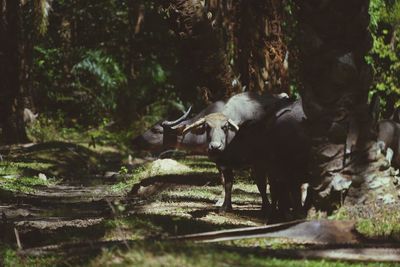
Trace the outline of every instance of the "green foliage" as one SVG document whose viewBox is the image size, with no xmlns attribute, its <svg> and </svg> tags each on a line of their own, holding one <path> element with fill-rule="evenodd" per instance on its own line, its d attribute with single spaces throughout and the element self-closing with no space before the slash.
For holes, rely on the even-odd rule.
<svg viewBox="0 0 400 267">
<path fill-rule="evenodd" d="M 45 170 L 51 166 L 47 163 L 31 162 L 27 163 L 21 162 L 1 161 L 0 164 L 0 189 L 15 192 L 31 193 L 35 191 L 35 186 L 47 186 L 56 182 L 54 178 L 46 179 L 41 179 L 37 176 L 32 175 L 28 176 L 24 173 L 28 169 L 34 169 L 38 172 Z"/>
<path fill-rule="evenodd" d="M 161 11 L 161 4 L 156 1 L 144 1 L 145 9 L 145 20 L 139 33 L 132 33 L 132 21 L 135 21 L 135 15 L 127 1 L 111 0 L 90 0 L 81 2 L 61 1 L 54 1 L 48 19 L 47 34 L 37 41 L 33 53 L 32 87 L 35 94 L 36 102 L 39 114 L 45 112 L 47 117 L 64 118 L 64 126 L 73 126 L 78 123 L 83 126 L 100 126 L 105 119 L 110 122 L 115 121 L 118 125 L 127 128 L 143 122 L 142 116 L 147 116 L 153 111 L 157 111 L 153 117 L 159 119 L 165 117 L 176 105 L 181 106 L 180 99 L 183 91 L 175 85 L 181 80 L 186 78 L 175 75 L 177 62 L 175 37 L 169 32 L 169 26 Z M 47 0 L 37 0 L 29 3 L 30 7 L 27 17 L 35 10 L 39 12 Z"/>
<path fill-rule="evenodd" d="M 14 267 L 37 266 L 43 266 L 41 267 L 50 266 L 56 266 L 56 263 L 60 261 L 59 257 L 54 256 L 32 257 L 24 257 L 18 256 L 17 251 L 7 246 L 2 246 L 0 242 L 0 265 L 6 267 Z"/>
<path fill-rule="evenodd" d="M 392 239 L 398 241 L 400 240 L 400 226 L 398 223 L 400 219 L 400 214 L 398 211 L 391 209 L 390 210 L 386 209 L 382 209 L 379 215 L 373 218 L 365 219 L 360 219 L 357 223 L 356 228 L 358 232 L 365 236 L 369 238 L 381 238 Z"/>
<path fill-rule="evenodd" d="M 0 176 L 0 188 L 5 190 L 14 192 L 31 193 L 35 192 L 35 186 L 47 186 L 51 184 L 51 182 L 42 180 L 37 177 L 31 177 L 9 178 L 1 178 Z"/>
<path fill-rule="evenodd" d="M 40 143 L 62 139 L 62 135 L 64 131 L 63 127 L 62 129 L 62 124 L 52 119 L 45 118 L 41 115 L 36 121 L 27 127 L 27 133 L 29 137 L 32 141 Z"/>
<path fill-rule="evenodd" d="M 116 105 L 116 98 L 121 87 L 125 85 L 127 80 L 119 65 L 111 56 L 107 55 L 100 51 L 96 50 L 94 51 L 90 50 L 85 53 L 82 60 L 72 67 L 72 74 L 76 77 L 76 81 L 73 85 L 75 92 L 80 98 L 84 105 L 86 105 L 88 115 L 99 118 L 98 114 L 104 115 L 111 114 L 115 111 Z"/>
<path fill-rule="evenodd" d="M 38 104 L 42 104 L 41 111 L 46 111 L 53 108 L 52 103 L 59 103 L 59 99 L 63 96 L 61 84 L 63 83 L 64 75 L 62 71 L 63 67 L 63 61 L 62 52 L 60 48 L 47 48 L 43 46 L 35 46 L 34 48 L 33 55 L 35 59 L 33 62 L 32 77 L 32 85 L 36 92 L 40 101 Z"/>
<path fill-rule="evenodd" d="M 370 28 L 374 42 L 371 52 L 366 58 L 368 63 L 373 67 L 375 78 L 373 87 L 373 91 L 381 92 L 383 95 L 387 96 L 393 93 L 397 95 L 397 99 L 399 99 L 400 93 L 400 36 L 399 30 L 400 22 L 400 2 L 396 1 L 382 0 L 370 0 L 370 16 L 371 14 Z"/>
</svg>

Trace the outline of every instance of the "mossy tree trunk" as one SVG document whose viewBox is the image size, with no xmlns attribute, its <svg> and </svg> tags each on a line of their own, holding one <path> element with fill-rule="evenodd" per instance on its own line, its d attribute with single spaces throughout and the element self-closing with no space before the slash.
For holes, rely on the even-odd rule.
<svg viewBox="0 0 400 267">
<path fill-rule="evenodd" d="M 300 92 L 303 99 L 303 105 L 307 118 L 307 126 L 312 138 L 312 153 L 311 157 L 312 185 L 314 192 L 314 200 L 317 207 L 331 211 L 340 203 L 359 204 L 382 202 L 388 203 L 398 201 L 394 184 L 394 178 L 384 158 L 379 152 L 376 145 L 375 125 L 369 113 L 368 96 L 372 78 L 371 68 L 365 62 L 364 57 L 371 47 L 372 41 L 368 30 L 369 20 L 369 0 L 332 0 L 316 2 L 312 0 L 301 0 L 297 2 L 298 11 L 301 69 L 304 86 Z"/>
</svg>

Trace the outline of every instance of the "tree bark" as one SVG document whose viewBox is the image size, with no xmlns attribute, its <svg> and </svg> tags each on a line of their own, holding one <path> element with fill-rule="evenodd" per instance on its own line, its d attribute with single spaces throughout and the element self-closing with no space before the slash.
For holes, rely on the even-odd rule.
<svg viewBox="0 0 400 267">
<path fill-rule="evenodd" d="M 272 0 L 268 1 L 246 0 L 240 2 L 238 21 L 237 24 L 238 48 L 238 62 L 242 83 L 247 86 L 249 91 L 268 91 L 274 93 L 289 92 L 288 79 L 288 50 L 283 38 L 284 2 Z"/>
<path fill-rule="evenodd" d="M 20 37 L 21 31 L 21 12 L 20 1 L 10 0 L 5 0 L 2 7 L 4 12 L 1 22 L 1 40 L 3 40 L 0 44 L 0 69 L 2 80 L 0 84 L 0 124 L 2 125 L 1 140 L 6 143 L 19 143 L 28 141 L 23 120 L 23 103 L 21 81 L 21 50 L 21 41 Z"/>
<path fill-rule="evenodd" d="M 181 40 L 180 59 L 180 65 L 183 72 L 184 82 L 181 86 L 185 88 L 184 99 L 189 100 L 196 99 L 196 95 L 201 94 L 206 102 L 219 100 L 230 96 L 241 89 L 233 86 L 234 74 L 232 68 L 229 64 L 226 54 L 223 31 L 219 26 L 221 18 L 219 13 L 221 4 L 219 0 L 215 1 L 206 1 L 206 6 L 202 5 L 201 1 L 197 0 L 185 1 L 187 0 L 172 0 L 170 10 L 174 12 L 171 17 L 175 31 Z"/>
<path fill-rule="evenodd" d="M 393 183 L 394 179 L 386 161 L 377 148 L 373 122 L 368 113 L 368 93 L 372 78 L 372 73 L 364 58 L 372 43 L 370 34 L 368 30 L 369 20 L 368 8 L 370 0 L 329 0 L 316 3 L 312 0 L 297 0 L 298 12 L 301 68 L 304 87 L 300 93 L 303 99 L 303 106 L 307 119 L 307 126 L 312 139 L 311 171 L 315 205 L 321 209 L 331 211 L 340 204 L 359 204 L 398 201 L 396 190 Z"/>
</svg>

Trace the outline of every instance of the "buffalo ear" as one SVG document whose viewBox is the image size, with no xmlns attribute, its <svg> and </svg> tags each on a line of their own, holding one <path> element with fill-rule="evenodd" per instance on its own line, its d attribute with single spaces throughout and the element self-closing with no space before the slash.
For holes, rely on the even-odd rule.
<svg viewBox="0 0 400 267">
<path fill-rule="evenodd" d="M 228 122 L 230 125 L 234 130 L 234 131 L 238 132 L 236 131 L 239 131 L 239 127 L 232 119 L 228 119 Z"/>
</svg>

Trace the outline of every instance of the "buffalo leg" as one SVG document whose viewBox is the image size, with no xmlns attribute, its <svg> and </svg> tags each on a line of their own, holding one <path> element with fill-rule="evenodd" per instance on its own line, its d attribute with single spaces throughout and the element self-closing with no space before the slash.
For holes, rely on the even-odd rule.
<svg viewBox="0 0 400 267">
<path fill-rule="evenodd" d="M 302 192 L 301 184 L 294 182 L 291 186 L 291 207 L 296 218 L 305 216 L 305 211 L 302 204 Z"/>
<path fill-rule="evenodd" d="M 220 209 L 222 211 L 231 211 L 232 209 L 231 197 L 233 182 L 233 173 L 232 169 L 231 169 L 227 168 L 229 169 L 223 169 L 222 172 L 224 180 L 224 188 L 225 192 L 224 201 Z"/>
<path fill-rule="evenodd" d="M 215 204 L 217 206 L 221 207 L 223 204 L 225 196 L 225 190 L 223 190 L 219 198 Z M 217 167 L 219 172 L 221 185 L 224 186 L 225 184 L 224 180 L 224 176 L 223 172 L 221 168 Z"/>
<path fill-rule="evenodd" d="M 269 212 L 271 208 L 271 206 L 267 196 L 266 189 L 266 173 L 265 169 L 257 166 L 256 166 L 252 168 L 253 174 L 253 175 L 255 179 L 256 183 L 262 199 L 262 211 Z"/>
</svg>

